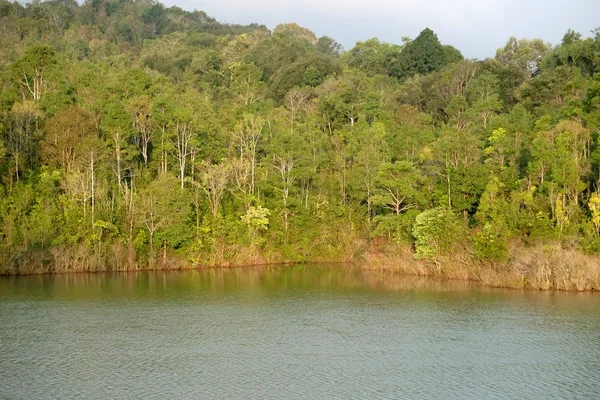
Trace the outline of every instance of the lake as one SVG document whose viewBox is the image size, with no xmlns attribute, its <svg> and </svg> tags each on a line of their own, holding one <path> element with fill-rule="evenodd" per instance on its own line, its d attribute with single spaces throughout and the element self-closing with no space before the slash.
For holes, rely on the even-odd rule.
<svg viewBox="0 0 600 400">
<path fill-rule="evenodd" d="M 600 293 L 566 293 L 488 289 L 472 283 L 442 281 L 362 271 L 345 266 L 313 265 L 172 272 L 153 272 L 16 277 L 0 277 L 0 399 L 326 399 L 544 399 L 553 398 L 600 399 Z"/>
</svg>

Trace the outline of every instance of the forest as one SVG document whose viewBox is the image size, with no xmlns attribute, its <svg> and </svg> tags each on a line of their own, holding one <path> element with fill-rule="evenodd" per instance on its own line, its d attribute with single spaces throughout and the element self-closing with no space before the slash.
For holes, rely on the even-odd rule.
<svg viewBox="0 0 600 400">
<path fill-rule="evenodd" d="M 0 0 L 0 274 L 173 268 L 303 261 L 365 261 L 377 267 L 482 280 L 503 273 L 509 285 L 588 289 L 600 287 L 600 32 L 566 32 L 560 44 L 510 37 L 493 59 L 469 60 L 426 27 L 415 39 L 403 37 L 397 45 L 370 38 L 345 51 L 335 40 L 293 23 L 279 24 L 272 32 L 262 25 L 223 24 L 200 11 L 189 12 L 148 0 L 54 0 L 24 4 Z"/>
</svg>

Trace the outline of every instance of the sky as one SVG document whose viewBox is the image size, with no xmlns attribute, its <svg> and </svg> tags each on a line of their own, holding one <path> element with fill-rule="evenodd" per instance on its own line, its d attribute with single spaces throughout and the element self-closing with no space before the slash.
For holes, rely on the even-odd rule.
<svg viewBox="0 0 600 400">
<path fill-rule="evenodd" d="M 557 45 L 569 28 L 581 33 L 584 37 L 591 36 L 590 30 L 600 26 L 600 0 L 395 0 L 220 0 L 162 0 L 166 6 L 176 5 L 190 11 L 195 9 L 203 11 L 221 22 L 240 24 L 256 23 L 265 25 L 272 30 L 280 23 L 295 22 L 313 31 L 319 36 L 327 35 L 340 43 L 348 50 L 352 48 L 356 42 L 376 37 L 382 41 L 400 44 L 403 36 L 415 37 L 426 27 L 431 28 L 443 44 L 449 44 L 459 49 L 465 57 L 482 59 L 494 56 L 496 49 L 504 46 L 510 36 L 521 38 L 538 38 Z"/>
</svg>

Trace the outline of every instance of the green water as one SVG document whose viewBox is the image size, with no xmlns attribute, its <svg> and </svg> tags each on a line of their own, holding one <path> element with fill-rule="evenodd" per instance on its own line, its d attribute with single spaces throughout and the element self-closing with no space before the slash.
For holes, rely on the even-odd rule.
<svg viewBox="0 0 600 400">
<path fill-rule="evenodd" d="M 199 271 L 0 278 L 0 399 L 399 399 L 547 399 L 551 398 L 600 399 L 600 294 L 490 290 L 475 285 L 360 272 L 339 266 L 293 267 Z"/>
</svg>

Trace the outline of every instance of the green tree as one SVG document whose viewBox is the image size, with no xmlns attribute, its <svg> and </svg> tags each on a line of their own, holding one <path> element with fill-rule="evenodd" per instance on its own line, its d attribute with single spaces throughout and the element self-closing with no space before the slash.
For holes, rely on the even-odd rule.
<svg viewBox="0 0 600 400">
<path fill-rule="evenodd" d="M 376 37 L 362 42 L 357 42 L 356 45 L 342 56 L 343 62 L 350 67 L 358 69 L 365 73 L 369 76 L 373 76 L 378 74 L 389 75 L 399 57 L 402 50 L 402 46 L 381 42 Z"/>
<path fill-rule="evenodd" d="M 412 41 L 405 45 L 400 54 L 391 75 L 403 81 L 417 74 L 426 74 L 441 70 L 445 65 L 462 60 L 462 55 L 455 49 L 443 46 L 440 42 L 436 34 L 430 29 L 426 28 Z"/>
<path fill-rule="evenodd" d="M 412 233 L 415 239 L 416 257 L 424 259 L 434 259 L 439 256 L 447 254 L 452 248 L 455 242 L 461 238 L 461 226 L 455 215 L 449 210 L 445 208 L 439 207 L 424 211 L 417 216 L 413 228 Z"/>
<path fill-rule="evenodd" d="M 530 74 L 538 72 L 540 63 L 547 52 L 551 49 L 551 45 L 543 42 L 540 38 L 531 40 L 527 39 L 518 39 L 513 36 L 507 42 L 505 46 L 497 50 L 495 59 L 506 66 L 514 65 Z"/>
<path fill-rule="evenodd" d="M 231 76 L 230 90 L 240 99 L 241 104 L 248 106 L 253 104 L 263 99 L 265 94 L 265 84 L 261 80 L 262 74 L 260 70 L 252 63 L 249 64 L 241 62 L 236 62 L 230 66 Z"/>
<path fill-rule="evenodd" d="M 31 98 L 35 101 L 40 101 L 49 89 L 49 84 L 47 78 L 47 70 L 57 63 L 55 51 L 51 46 L 44 44 L 35 44 L 27 50 L 23 56 L 13 64 L 12 68 L 14 76 L 21 86 L 23 99 Z"/>
<path fill-rule="evenodd" d="M 181 223 L 186 219 L 189 208 L 189 204 L 185 196 L 177 189 L 178 185 L 178 180 L 169 174 L 161 174 L 156 179 L 151 181 L 146 187 L 139 190 L 137 197 L 138 206 L 136 214 L 139 226 L 148 232 L 148 241 L 151 251 L 154 247 L 155 238 L 162 230 L 166 241 L 168 230 Z"/>
<path fill-rule="evenodd" d="M 375 193 L 372 199 L 373 204 L 378 205 L 387 209 L 391 210 L 394 214 L 398 215 L 412 208 L 417 208 L 423 201 L 420 174 L 410 162 L 399 161 L 395 163 L 384 163 L 379 170 L 375 182 Z"/>
<path fill-rule="evenodd" d="M 45 126 L 46 134 L 45 140 L 42 143 L 42 158 L 46 164 L 61 168 L 68 173 L 79 164 L 84 155 L 82 145 L 85 138 L 95 133 L 95 123 L 85 111 L 76 106 L 71 106 L 60 111 L 47 121 Z"/>
</svg>

